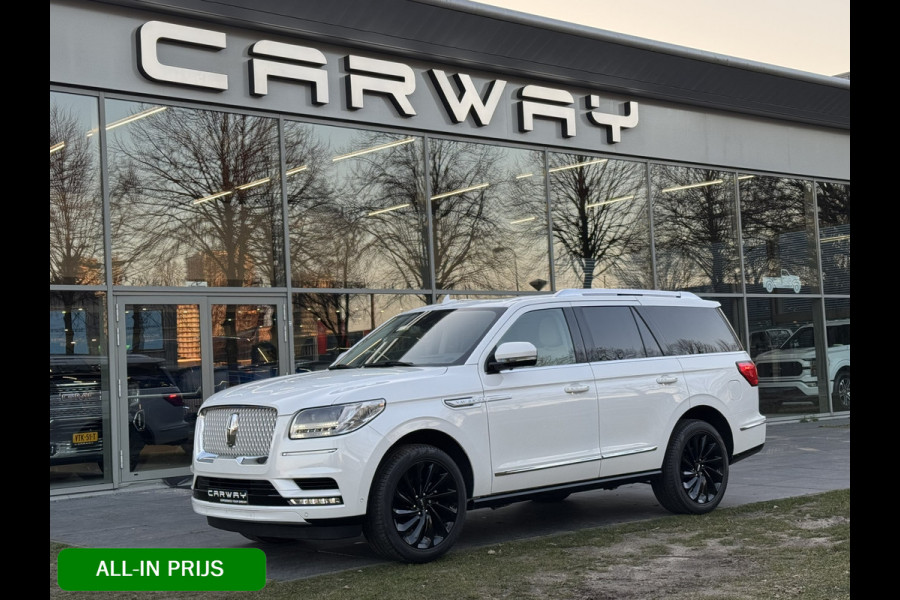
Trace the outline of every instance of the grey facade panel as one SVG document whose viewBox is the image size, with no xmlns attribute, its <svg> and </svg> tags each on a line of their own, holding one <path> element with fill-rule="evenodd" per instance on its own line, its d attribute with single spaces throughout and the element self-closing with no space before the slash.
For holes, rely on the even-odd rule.
<svg viewBox="0 0 900 600">
<path fill-rule="evenodd" d="M 142 7 L 338 44 L 467 67 L 489 68 L 527 78 L 549 79 L 575 85 L 722 110 L 727 110 L 830 127 L 850 129 L 850 85 L 848 79 L 815 75 L 514 12 L 463 0 L 331 0 L 327 2 L 299 2 L 288 0 L 106 0 L 114 4 Z"/>
<path fill-rule="evenodd" d="M 523 144 L 548 146 L 566 151 L 588 152 L 843 180 L 850 180 L 850 129 L 818 126 L 796 121 L 766 118 L 682 102 L 664 102 L 653 97 L 602 87 L 574 86 L 565 76 L 555 81 L 526 79 L 513 72 L 503 73 L 497 65 L 470 64 L 465 70 L 437 62 L 377 52 L 386 45 L 374 44 L 371 49 L 336 45 L 291 33 L 296 27 L 282 27 L 279 34 L 254 28 L 228 26 L 219 22 L 184 18 L 185 11 L 152 12 L 126 7 L 158 5 L 162 2 L 99 2 L 54 0 L 51 4 L 50 82 L 55 84 L 223 106 L 359 124 Z M 137 31 L 152 19 L 224 33 L 226 44 L 221 51 L 168 43 L 159 45 L 159 58 L 162 63 L 227 75 L 227 89 L 220 91 L 151 80 L 138 69 Z M 310 85 L 271 78 L 267 95 L 250 94 L 249 50 L 255 42 L 266 39 L 311 48 L 324 54 L 329 100 L 326 104 L 313 104 Z M 350 109 L 346 85 L 348 75 L 345 60 L 348 55 L 380 59 L 412 68 L 416 90 L 407 97 L 416 114 L 404 117 L 384 96 L 365 94 L 363 108 Z M 470 115 L 460 124 L 451 119 L 428 72 L 431 68 L 445 70 L 448 76 L 461 72 L 469 76 L 483 97 L 491 81 L 507 81 L 489 124 L 479 126 Z M 534 84 L 571 94 L 574 135 L 566 135 L 559 121 L 535 117 L 532 131 L 521 131 L 522 89 Z M 587 97 L 598 96 L 600 113 L 621 114 L 625 102 L 637 102 L 640 118 L 637 125 L 621 132 L 621 141 L 612 144 L 607 130 L 588 119 Z M 435 6 L 392 0 L 383 4 L 389 9 L 405 4 L 433 10 Z M 258 16 L 279 2 L 259 2 L 251 13 Z M 407 30 L 401 18 L 398 31 L 409 35 L 420 31 L 422 25 L 410 24 Z M 209 3 L 183 0 L 164 4 L 221 6 Z M 335 16 L 353 2 L 337 1 Z M 196 17 L 203 16 L 196 10 L 186 11 Z M 325 23 L 323 31 L 336 27 Z"/>
</svg>

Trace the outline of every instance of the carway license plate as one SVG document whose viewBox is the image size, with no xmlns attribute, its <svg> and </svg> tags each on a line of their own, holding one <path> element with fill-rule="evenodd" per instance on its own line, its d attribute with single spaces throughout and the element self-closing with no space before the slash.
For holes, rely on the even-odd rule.
<svg viewBox="0 0 900 600">
<path fill-rule="evenodd" d="M 82 433 L 75 433 L 72 438 L 73 444 L 81 444 L 94 443 L 99 440 L 99 436 L 98 432 L 84 432 Z"/>
</svg>

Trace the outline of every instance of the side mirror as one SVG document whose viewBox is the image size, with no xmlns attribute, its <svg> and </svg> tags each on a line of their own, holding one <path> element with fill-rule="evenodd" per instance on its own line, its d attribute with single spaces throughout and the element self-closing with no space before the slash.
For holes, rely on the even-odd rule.
<svg viewBox="0 0 900 600">
<path fill-rule="evenodd" d="M 487 366 L 488 373 L 494 373 L 518 367 L 533 366 L 537 363 L 537 349 L 532 343 L 524 341 L 517 341 L 503 343 L 498 346 L 489 360 Z"/>
</svg>

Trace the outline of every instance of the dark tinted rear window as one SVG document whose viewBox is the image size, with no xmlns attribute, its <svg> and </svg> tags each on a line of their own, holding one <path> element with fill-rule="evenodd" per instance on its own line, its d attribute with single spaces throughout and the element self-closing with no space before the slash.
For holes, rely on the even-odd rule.
<svg viewBox="0 0 900 600">
<path fill-rule="evenodd" d="M 581 309 L 586 331 L 585 342 L 588 347 L 588 360 L 593 361 L 623 360 L 650 356 L 657 356 L 661 353 L 649 335 L 642 336 L 639 327 L 643 327 L 629 307 L 601 306 L 603 307 L 585 307 Z"/>
<path fill-rule="evenodd" d="M 646 321 L 654 333 L 665 355 L 680 355 L 738 351 L 742 348 L 731 327 L 719 309 L 698 307 L 661 307 L 638 307 L 637 311 Z"/>
</svg>

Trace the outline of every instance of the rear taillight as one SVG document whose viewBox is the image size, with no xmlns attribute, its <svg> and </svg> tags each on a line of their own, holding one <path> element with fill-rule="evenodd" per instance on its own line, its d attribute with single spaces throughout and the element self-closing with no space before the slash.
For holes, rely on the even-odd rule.
<svg viewBox="0 0 900 600">
<path fill-rule="evenodd" d="M 751 361 L 743 361 L 736 363 L 738 369 L 741 374 L 748 382 L 752 386 L 757 386 L 759 381 L 756 365 Z"/>
<path fill-rule="evenodd" d="M 175 393 L 169 394 L 164 395 L 165 401 L 172 405 L 177 407 L 180 406 L 184 406 L 183 398 L 180 393 Z"/>
</svg>

